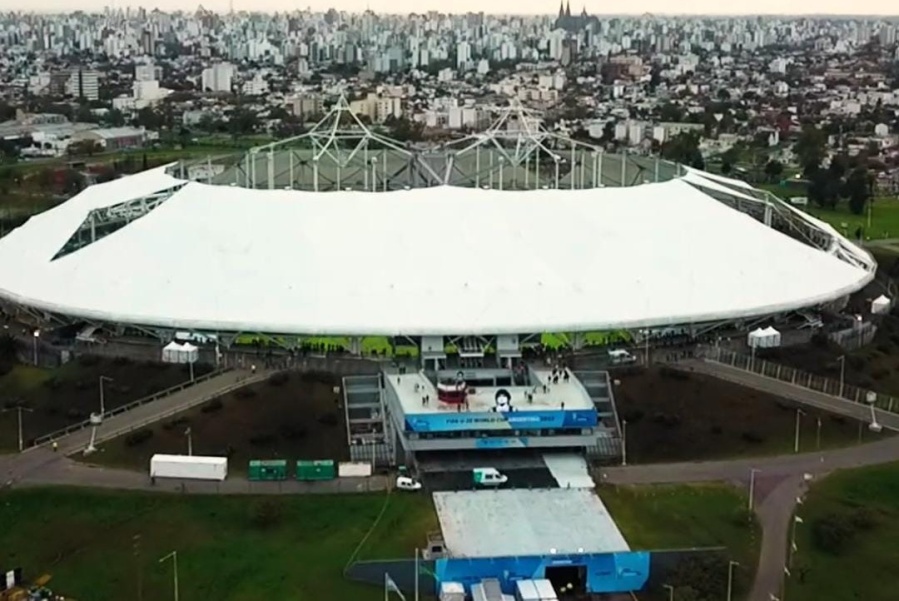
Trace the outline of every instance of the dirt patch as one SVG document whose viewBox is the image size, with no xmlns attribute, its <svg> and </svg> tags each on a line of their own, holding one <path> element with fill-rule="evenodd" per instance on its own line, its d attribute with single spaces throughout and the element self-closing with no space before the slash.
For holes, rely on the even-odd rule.
<svg viewBox="0 0 899 601">
<path fill-rule="evenodd" d="M 23 436 L 26 441 L 86 420 L 90 417 L 90 412 L 99 412 L 100 376 L 112 379 L 104 383 L 104 403 L 107 411 L 188 381 L 189 375 L 186 366 L 138 361 L 123 358 L 109 359 L 90 356 L 83 356 L 59 368 L 52 370 L 44 370 L 22 365 L 18 365 L 0 379 L 0 402 L 6 410 L 20 404 L 31 409 L 23 415 Z M 16 443 L 17 429 L 15 411 L 0 412 L 0 446 L 12 449 Z M 196 375 L 207 373 L 212 368 L 197 365 Z"/>
<path fill-rule="evenodd" d="M 620 417 L 627 421 L 628 462 L 638 463 L 688 461 L 732 457 L 788 453 L 793 452 L 797 405 L 789 401 L 700 374 L 679 372 L 665 366 L 647 370 L 637 369 L 612 375 L 620 383 L 614 388 Z M 859 438 L 859 421 L 803 408 L 804 413 L 800 418 L 800 450 L 807 451 L 858 444 Z M 866 442 L 876 436 L 862 426 L 861 439 Z"/>
<path fill-rule="evenodd" d="M 145 470 L 153 453 L 186 454 L 188 449 L 186 431 L 190 429 L 194 455 L 227 455 L 230 459 L 229 471 L 241 473 L 246 471 L 248 461 L 255 459 L 332 459 L 341 461 L 349 458 L 344 411 L 340 395 L 335 395 L 333 389 L 336 379 L 323 374 L 283 373 L 272 377 L 269 381 L 239 390 L 151 427 L 103 444 L 98 453 L 88 459 L 92 463 Z"/>
</svg>

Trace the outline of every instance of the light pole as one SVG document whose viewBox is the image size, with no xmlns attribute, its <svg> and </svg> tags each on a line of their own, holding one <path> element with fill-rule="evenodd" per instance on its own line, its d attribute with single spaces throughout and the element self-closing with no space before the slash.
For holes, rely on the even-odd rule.
<svg viewBox="0 0 899 601">
<path fill-rule="evenodd" d="M 188 456 L 193 456 L 192 439 L 192 429 L 188 426 L 185 431 L 185 435 L 187 439 L 188 452 Z"/>
<path fill-rule="evenodd" d="M 733 571 L 735 567 L 739 566 L 739 563 L 734 561 L 729 561 L 728 567 L 728 571 L 727 594 L 726 601 L 732 601 L 733 585 Z"/>
<path fill-rule="evenodd" d="M 100 414 L 101 418 L 105 417 L 105 397 L 104 382 L 113 382 L 113 379 L 109 377 L 101 375 L 99 378 L 99 392 Z"/>
<path fill-rule="evenodd" d="M 40 330 L 35 329 L 33 333 L 33 363 L 35 367 L 39 367 L 38 354 L 38 343 L 40 336 Z"/>
<path fill-rule="evenodd" d="M 627 427 L 627 420 L 622 420 L 622 440 L 621 447 L 622 457 L 622 461 L 621 465 L 626 467 L 627 463 L 627 448 L 626 443 Z"/>
<path fill-rule="evenodd" d="M 23 420 L 22 411 L 33 412 L 33 410 L 20 405 L 13 408 L 1 410 L 4 414 L 9 411 L 16 411 L 17 415 L 18 448 L 20 454 L 24 449 L 23 426 Z"/>
<path fill-rule="evenodd" d="M 839 388 L 838 397 L 843 398 L 844 393 L 845 371 L 845 355 L 841 355 L 838 360 L 840 361 L 840 373 Z"/>
<path fill-rule="evenodd" d="M 816 449 L 820 451 L 821 445 L 821 435 L 822 421 L 820 417 L 818 417 L 816 423 Z"/>
<path fill-rule="evenodd" d="M 753 467 L 750 471 L 749 496 L 748 504 L 748 508 L 750 515 L 750 521 L 751 519 L 751 514 L 753 510 L 754 500 L 754 495 L 755 479 L 756 475 L 760 470 Z"/>
<path fill-rule="evenodd" d="M 669 601 L 674 601 L 674 593 L 675 589 L 672 585 L 664 584 L 663 583 L 662 587 L 669 592 Z"/>
<path fill-rule="evenodd" d="M 159 563 L 162 563 L 167 560 L 171 558 L 173 565 L 173 571 L 174 593 L 174 601 L 179 601 L 179 587 L 178 572 L 177 555 L 177 551 L 174 551 L 159 560 Z"/>
<path fill-rule="evenodd" d="M 800 425 L 801 421 L 800 419 L 804 412 L 802 409 L 798 408 L 796 410 L 795 426 L 794 445 L 794 453 L 799 453 L 800 449 Z"/>
</svg>

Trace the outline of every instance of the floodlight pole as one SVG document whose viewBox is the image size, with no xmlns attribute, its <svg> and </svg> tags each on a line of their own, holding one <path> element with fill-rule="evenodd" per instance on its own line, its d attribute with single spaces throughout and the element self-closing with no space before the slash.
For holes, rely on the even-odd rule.
<svg viewBox="0 0 899 601">
<path fill-rule="evenodd" d="M 801 408 L 797 408 L 796 411 L 795 427 L 794 444 L 794 453 L 799 453 L 800 449 L 800 429 L 801 417 L 804 413 Z"/>
<path fill-rule="evenodd" d="M 622 440 L 621 447 L 622 457 L 622 461 L 621 465 L 626 467 L 627 463 L 627 445 L 626 441 L 627 429 L 627 421 L 622 419 Z"/>
<path fill-rule="evenodd" d="M 39 330 L 34 330 L 33 335 L 33 363 L 36 368 L 39 364 L 38 349 L 38 340 L 41 334 Z"/>
</svg>

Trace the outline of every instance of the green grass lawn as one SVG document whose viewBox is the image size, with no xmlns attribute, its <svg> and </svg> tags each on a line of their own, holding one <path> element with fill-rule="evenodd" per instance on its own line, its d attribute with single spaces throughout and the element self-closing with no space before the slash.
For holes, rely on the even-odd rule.
<svg viewBox="0 0 899 601">
<path fill-rule="evenodd" d="M 138 599 L 138 581 L 142 581 L 142 598 L 147 600 L 172 598 L 172 565 L 159 563 L 160 557 L 177 550 L 182 601 L 256 601 L 260 599 L 325 600 L 376 600 L 384 594 L 380 589 L 344 581 L 341 571 L 378 516 L 386 498 L 382 495 L 253 497 L 181 496 L 157 494 L 97 492 L 77 489 L 33 489 L 0 495 L 0 521 L 3 533 L 0 566 L 22 567 L 29 580 L 45 573 L 53 575 L 52 589 L 61 594 L 92 601 Z M 393 494 L 384 515 L 356 559 L 409 557 L 426 541 L 426 533 L 436 528 L 436 518 L 429 496 Z M 269 504 L 277 518 L 266 527 L 256 522 L 262 505 Z M 139 556 L 135 551 L 135 535 L 140 535 Z"/>
<path fill-rule="evenodd" d="M 899 597 L 896 587 L 896 568 L 899 564 L 899 463 L 835 473 L 813 486 L 797 514 L 804 520 L 797 528 L 797 547 L 792 574 L 787 583 L 786 598 L 792 601 L 846 600 L 893 601 Z M 821 543 L 835 530 L 842 531 L 841 542 L 828 552 Z"/>
<path fill-rule="evenodd" d="M 747 498 L 744 492 L 730 486 L 715 484 L 703 485 L 621 486 L 602 486 L 598 493 L 633 550 L 666 550 L 711 547 L 724 547 L 732 560 L 739 562 L 740 567 L 734 571 L 735 599 L 740 599 L 742 594 L 749 589 L 755 572 L 761 536 L 757 524 L 746 514 Z M 639 594 L 640 601 L 667 598 L 663 591 L 647 591 Z"/>
</svg>

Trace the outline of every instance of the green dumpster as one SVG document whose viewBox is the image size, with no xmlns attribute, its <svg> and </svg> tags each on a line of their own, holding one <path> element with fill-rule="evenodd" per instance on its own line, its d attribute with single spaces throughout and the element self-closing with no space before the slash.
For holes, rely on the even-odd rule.
<svg viewBox="0 0 899 601">
<path fill-rule="evenodd" d="M 296 479 L 300 481 L 316 481 L 331 480 L 336 478 L 336 466 L 334 460 L 298 460 L 296 466 Z"/>
<path fill-rule="evenodd" d="M 248 477 L 249 481 L 279 481 L 286 480 L 288 472 L 286 460 L 253 460 L 249 462 Z"/>
</svg>

